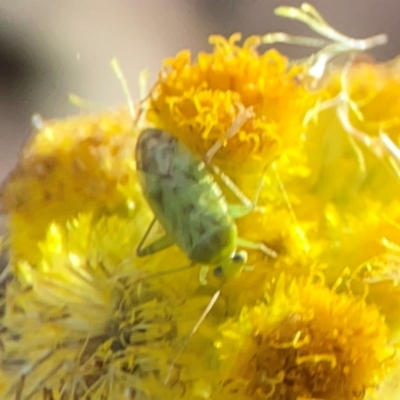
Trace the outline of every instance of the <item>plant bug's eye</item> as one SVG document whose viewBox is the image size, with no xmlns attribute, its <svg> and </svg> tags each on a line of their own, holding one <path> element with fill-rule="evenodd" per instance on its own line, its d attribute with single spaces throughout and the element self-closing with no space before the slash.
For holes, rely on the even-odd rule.
<svg viewBox="0 0 400 400">
<path fill-rule="evenodd" d="M 233 255 L 232 260 L 233 263 L 242 265 L 246 263 L 247 261 L 247 253 L 244 251 L 241 251 L 237 252 Z"/>
<path fill-rule="evenodd" d="M 242 268 L 247 261 L 247 252 L 243 251 L 240 251 L 233 254 L 227 261 L 227 262 L 223 264 L 216 267 L 213 272 L 214 276 L 221 278 L 222 277 L 234 277 L 238 275 L 242 269 Z"/>
</svg>

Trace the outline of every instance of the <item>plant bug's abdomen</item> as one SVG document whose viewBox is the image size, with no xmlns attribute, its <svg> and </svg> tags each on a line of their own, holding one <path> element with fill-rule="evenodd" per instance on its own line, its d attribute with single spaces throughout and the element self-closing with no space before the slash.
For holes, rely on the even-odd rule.
<svg viewBox="0 0 400 400">
<path fill-rule="evenodd" d="M 220 187 L 216 182 L 204 163 L 196 158 L 183 143 L 165 131 L 157 129 L 144 129 L 139 136 L 136 148 L 137 171 L 143 193 L 156 217 L 165 230 L 166 237 L 170 237 L 172 242 L 178 245 L 192 262 L 216 265 L 238 258 L 236 252 L 238 236 L 236 225 L 233 218 L 228 211 L 228 205 Z M 154 251 L 146 252 L 146 248 L 138 254 L 143 256 Z"/>
</svg>

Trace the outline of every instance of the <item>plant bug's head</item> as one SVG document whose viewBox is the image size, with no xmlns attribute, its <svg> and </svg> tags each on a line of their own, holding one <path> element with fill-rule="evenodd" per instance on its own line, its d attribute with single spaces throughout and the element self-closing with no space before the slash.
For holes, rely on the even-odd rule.
<svg viewBox="0 0 400 400">
<path fill-rule="evenodd" d="M 239 275 L 247 261 L 248 256 L 246 251 L 238 251 L 233 254 L 229 259 L 216 267 L 213 272 L 216 277 L 222 278 L 222 277 L 226 278 L 235 277 Z"/>
</svg>

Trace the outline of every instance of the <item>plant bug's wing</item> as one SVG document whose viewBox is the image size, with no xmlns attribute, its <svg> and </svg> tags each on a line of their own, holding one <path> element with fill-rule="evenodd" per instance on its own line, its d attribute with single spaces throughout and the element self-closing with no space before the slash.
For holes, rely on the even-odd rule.
<svg viewBox="0 0 400 400">
<path fill-rule="evenodd" d="M 136 149 L 136 155 L 138 176 L 144 195 L 157 218 L 167 233 L 192 261 L 207 264 L 218 264 L 234 255 L 236 249 L 237 229 L 232 217 L 229 213 L 226 200 L 220 188 L 206 168 L 204 163 L 195 158 L 188 148 L 175 138 L 166 132 L 156 129 L 145 129 L 140 134 Z"/>
</svg>

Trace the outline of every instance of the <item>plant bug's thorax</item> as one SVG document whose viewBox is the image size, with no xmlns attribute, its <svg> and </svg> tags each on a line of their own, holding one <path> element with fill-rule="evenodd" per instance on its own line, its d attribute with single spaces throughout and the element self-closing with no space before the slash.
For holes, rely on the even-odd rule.
<svg viewBox="0 0 400 400">
<path fill-rule="evenodd" d="M 175 243 L 183 250 L 191 261 L 205 264 L 218 265 L 235 259 L 237 243 L 237 228 L 233 218 L 228 211 L 228 205 L 222 191 L 203 162 L 197 159 L 183 143 L 173 136 L 164 131 L 156 129 L 145 129 L 140 134 L 136 148 L 136 154 L 138 178 L 142 187 L 143 193 L 157 219 L 166 231 L 163 248 Z M 139 256 L 149 254 L 156 250 L 151 245 L 138 252 Z M 171 244 L 166 240 L 167 236 L 171 239 Z"/>
</svg>

